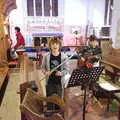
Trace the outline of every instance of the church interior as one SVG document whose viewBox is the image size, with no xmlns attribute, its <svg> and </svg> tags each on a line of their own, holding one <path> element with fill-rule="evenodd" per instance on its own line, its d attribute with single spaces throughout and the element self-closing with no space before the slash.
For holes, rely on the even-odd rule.
<svg viewBox="0 0 120 120">
<path fill-rule="evenodd" d="M 0 0 L 0 120 L 120 120 L 120 15 L 119 17 L 120 9 L 120 1 L 114 0 L 50 0 Z"/>
</svg>

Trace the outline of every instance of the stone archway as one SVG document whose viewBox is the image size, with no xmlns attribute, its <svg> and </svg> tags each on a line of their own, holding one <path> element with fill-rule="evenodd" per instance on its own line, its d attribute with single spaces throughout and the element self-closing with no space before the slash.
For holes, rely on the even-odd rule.
<svg viewBox="0 0 120 120">
<path fill-rule="evenodd" d="M 4 11 L 3 12 L 4 16 L 8 16 L 11 11 L 11 10 L 16 9 L 16 0 L 3 0 L 5 1 L 4 6 Z"/>
<path fill-rule="evenodd" d="M 7 41 L 5 37 L 4 24 L 4 22 L 6 18 L 9 14 L 11 11 L 11 10 L 16 9 L 16 0 L 0 0 L 0 61 L 3 60 L 7 59 L 6 58 L 7 49 L 8 45 L 7 47 L 8 44 Z"/>
</svg>

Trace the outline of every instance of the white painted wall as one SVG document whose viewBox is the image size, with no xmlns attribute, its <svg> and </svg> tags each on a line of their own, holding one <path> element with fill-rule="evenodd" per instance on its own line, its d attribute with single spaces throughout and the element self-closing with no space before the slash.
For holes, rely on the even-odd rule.
<svg viewBox="0 0 120 120">
<path fill-rule="evenodd" d="M 104 24 L 104 14 L 105 4 L 105 0 L 65 0 L 64 17 L 65 15 L 64 19 L 65 23 L 63 24 L 68 25 L 86 25 L 89 19 L 90 22 L 94 22 L 93 23 L 95 27 L 98 26 L 103 26 Z"/>
<path fill-rule="evenodd" d="M 22 1 L 20 0 L 16 0 L 17 9 L 12 10 L 9 15 L 10 29 L 10 34 L 11 38 L 13 41 L 13 47 L 16 43 L 16 39 L 14 27 L 16 26 L 20 27 L 21 31 L 21 32 L 23 35 L 23 37 L 25 32 L 24 29 L 24 16 L 23 18 L 24 9 L 22 3 Z"/>
<path fill-rule="evenodd" d="M 112 19 L 111 32 L 111 34 L 113 42 L 113 47 L 118 48 L 120 48 L 120 0 L 114 0 L 113 14 Z"/>
<path fill-rule="evenodd" d="M 65 0 L 64 16 L 64 25 L 84 25 L 88 24 L 88 21 L 93 24 L 94 27 L 100 27 L 104 25 L 104 14 L 105 4 L 105 0 Z"/>
<path fill-rule="evenodd" d="M 87 5 L 88 9 L 88 14 L 87 14 L 88 16 L 88 20 L 91 22 L 93 22 L 93 25 L 96 27 L 100 27 L 104 25 L 104 18 L 105 4 L 105 0 L 89 0 L 88 7 Z"/>
<path fill-rule="evenodd" d="M 58 18 L 64 19 L 64 34 L 67 34 L 71 32 L 71 28 L 68 26 L 83 26 L 85 29 L 85 27 L 88 22 L 92 22 L 95 27 L 102 26 L 104 22 L 104 8 L 105 0 L 58 0 L 59 7 L 58 11 L 59 15 Z M 12 11 L 10 15 L 11 29 L 13 29 L 13 27 L 17 25 L 18 26 L 22 29 L 21 30 L 22 33 L 25 37 L 28 36 L 27 30 L 26 27 L 27 26 L 26 19 L 34 19 L 41 18 L 37 16 L 35 17 L 28 17 L 27 14 L 26 0 L 16 0 L 17 4 L 17 9 Z M 13 33 L 13 30 L 12 31 Z"/>
<path fill-rule="evenodd" d="M 65 0 L 64 16 L 64 24 L 67 25 L 79 25 L 84 24 L 85 25 L 86 24 L 87 14 L 87 8 L 86 10 L 87 2 L 85 2 L 89 0 Z"/>
</svg>

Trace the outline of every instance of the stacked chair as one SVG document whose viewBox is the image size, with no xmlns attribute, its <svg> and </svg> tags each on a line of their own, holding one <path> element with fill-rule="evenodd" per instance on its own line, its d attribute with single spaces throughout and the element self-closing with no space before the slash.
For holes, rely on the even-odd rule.
<svg viewBox="0 0 120 120">
<path fill-rule="evenodd" d="M 34 91 L 32 89 L 28 88 L 23 100 L 20 106 L 20 108 L 22 115 L 22 120 L 65 120 L 63 116 L 64 116 L 64 111 L 66 106 L 65 106 L 64 102 L 59 96 L 55 94 L 49 97 L 43 97 L 39 95 Z M 47 106 L 44 106 L 45 101 L 46 102 L 51 102 L 60 106 L 60 110 L 59 112 L 55 112 L 50 116 L 45 116 L 45 111 L 46 113 L 45 108 Z"/>
</svg>

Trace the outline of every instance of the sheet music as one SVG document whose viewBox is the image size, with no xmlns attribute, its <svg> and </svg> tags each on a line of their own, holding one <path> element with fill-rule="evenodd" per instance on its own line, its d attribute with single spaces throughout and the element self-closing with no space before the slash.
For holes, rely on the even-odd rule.
<svg viewBox="0 0 120 120">
<path fill-rule="evenodd" d="M 120 88 L 117 87 L 107 82 L 103 83 L 99 83 L 99 84 L 101 87 L 102 88 L 108 91 L 119 90 Z"/>
</svg>

